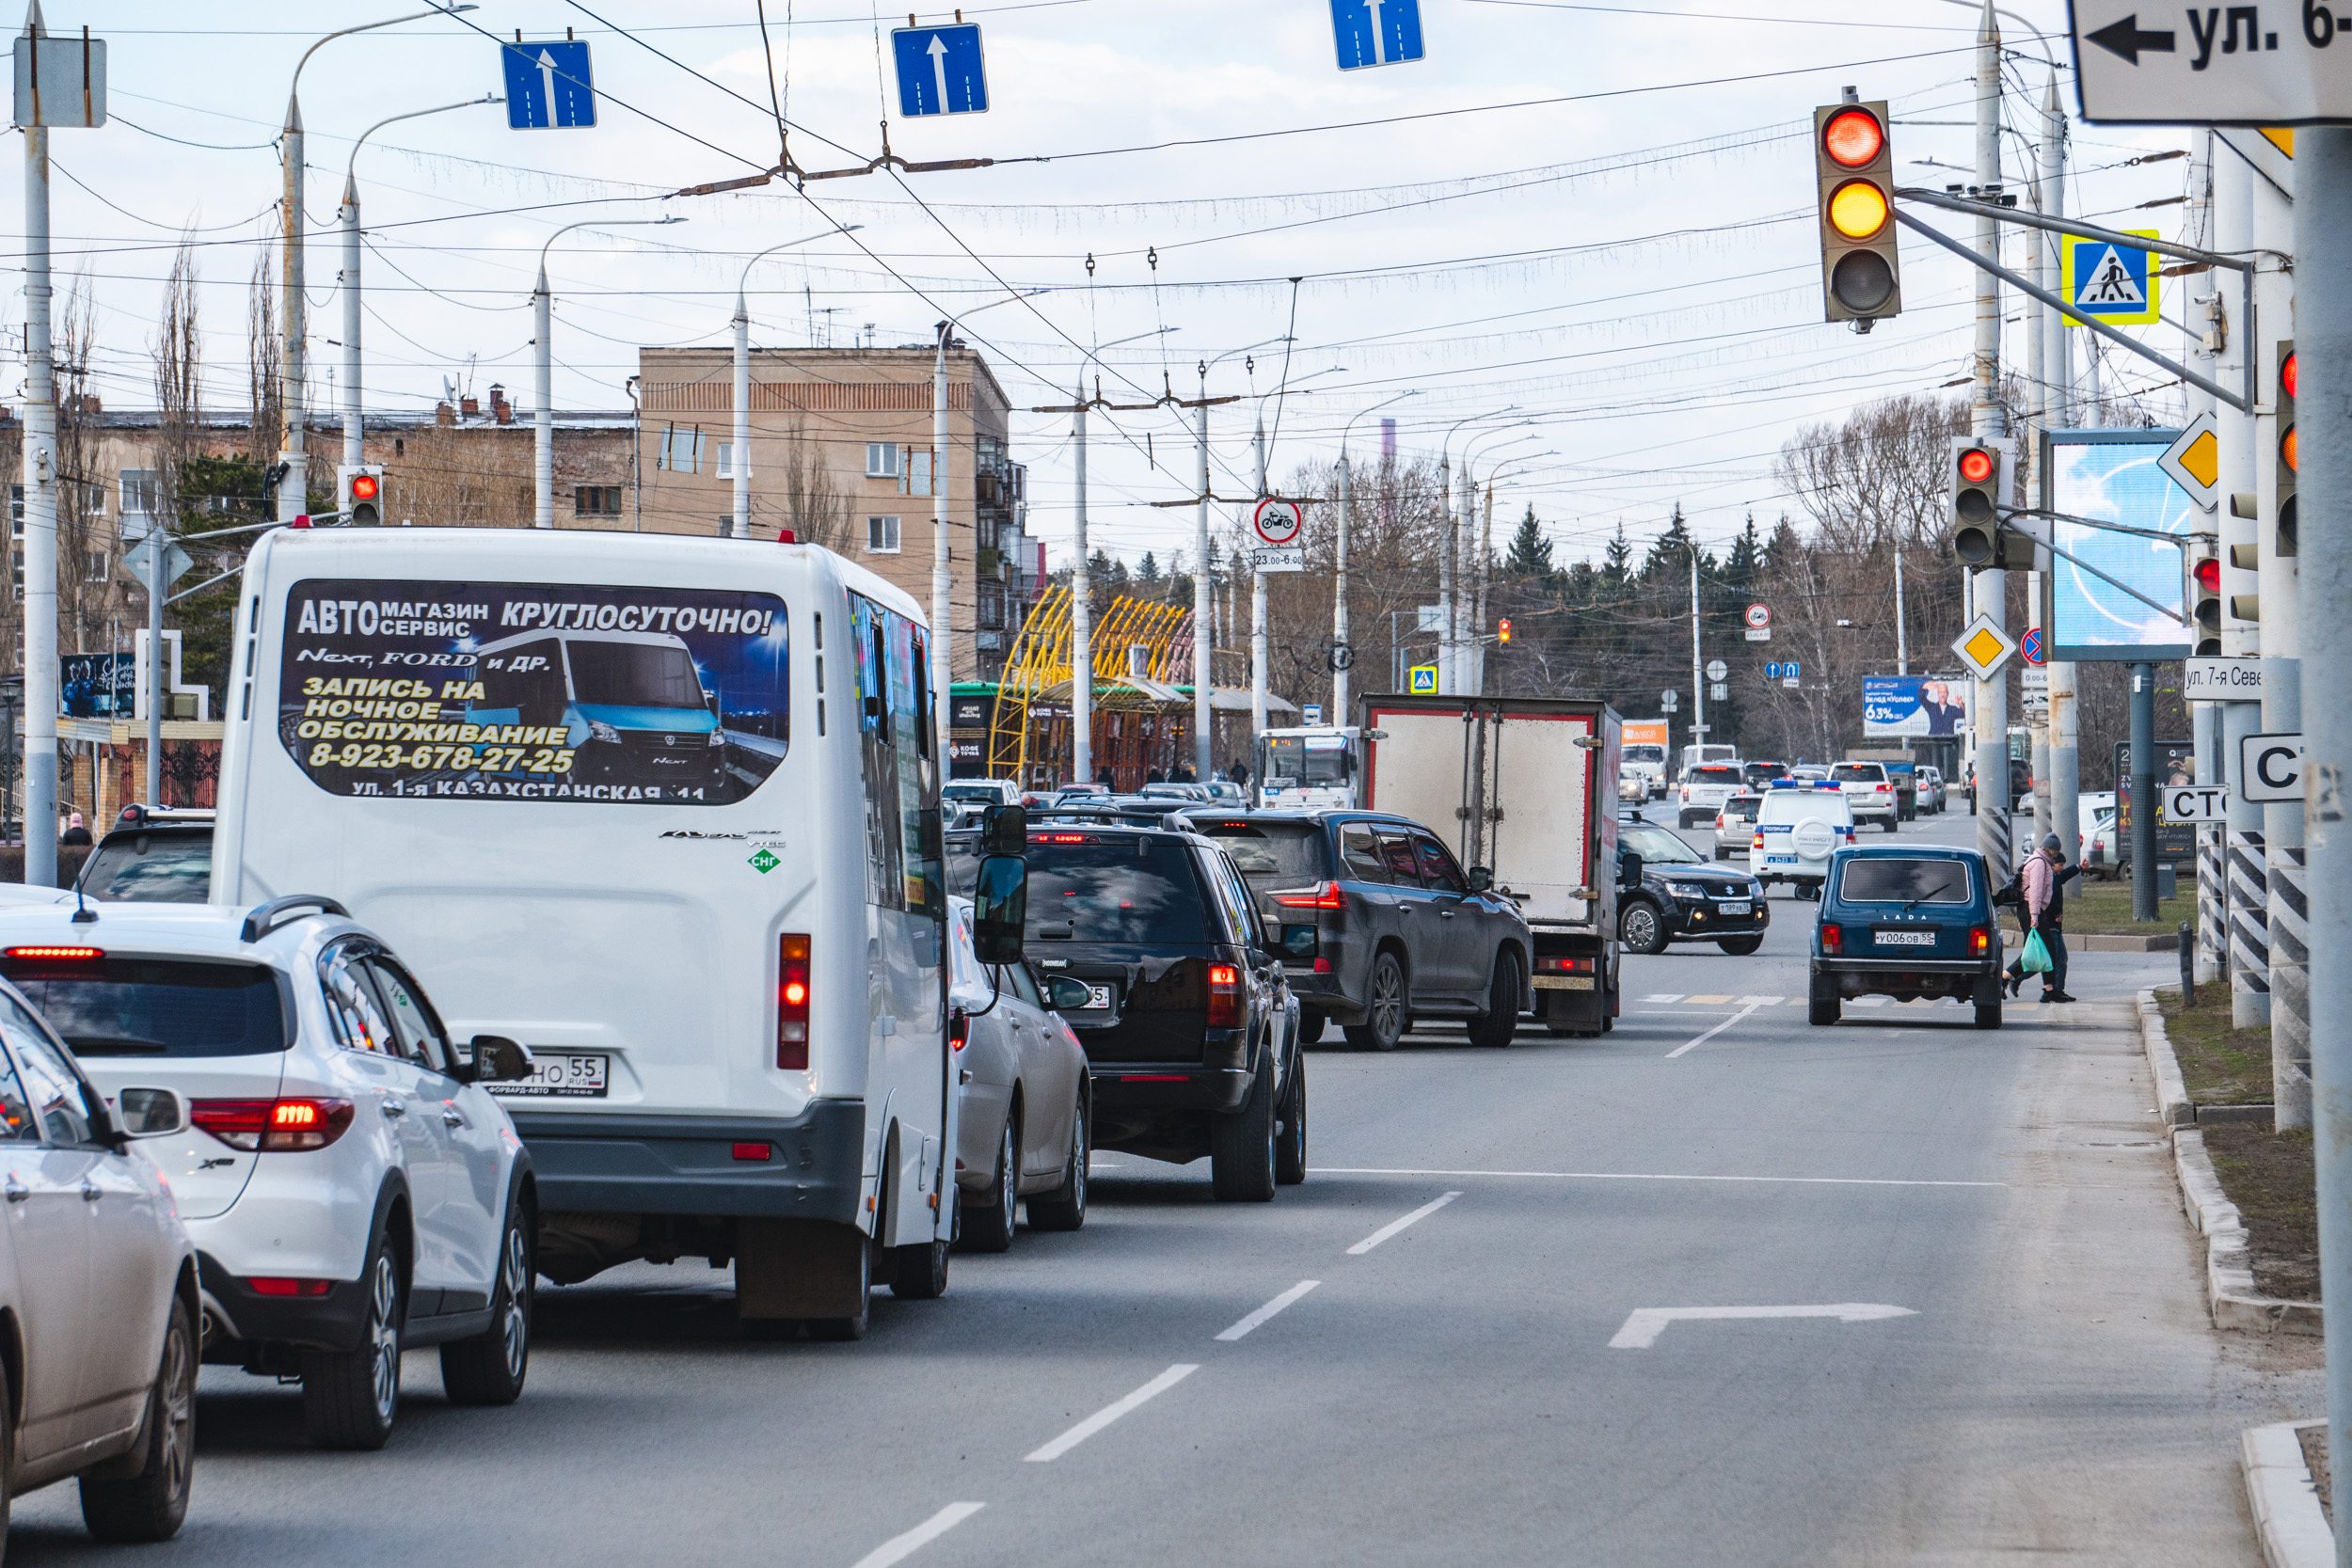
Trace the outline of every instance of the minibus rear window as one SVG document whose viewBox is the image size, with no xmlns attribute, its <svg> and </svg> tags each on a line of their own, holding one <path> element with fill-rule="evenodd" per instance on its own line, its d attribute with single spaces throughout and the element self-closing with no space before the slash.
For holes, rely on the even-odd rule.
<svg viewBox="0 0 2352 1568">
<path fill-rule="evenodd" d="M 266 966 L 230 962 L 106 958 L 93 960 L 7 959 L 6 974 L 79 1055 L 199 1058 L 276 1053 L 287 1050 L 291 1036 L 276 974 Z"/>
<path fill-rule="evenodd" d="M 1030 841 L 1026 936 L 1030 941 L 1067 941 L 1159 945 L 1202 943 L 1209 938 L 1190 854 L 1178 843 L 1139 841 L 1118 834 L 1077 846 Z"/>
</svg>

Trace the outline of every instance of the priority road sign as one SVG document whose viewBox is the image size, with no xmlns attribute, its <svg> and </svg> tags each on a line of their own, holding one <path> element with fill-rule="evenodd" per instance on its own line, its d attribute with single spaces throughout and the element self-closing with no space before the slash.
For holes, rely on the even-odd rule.
<svg viewBox="0 0 2352 1568">
<path fill-rule="evenodd" d="M 2185 490 L 2202 510 L 2216 512 L 2218 496 L 2218 445 L 2215 415 L 2209 410 L 2199 414 L 2158 459 L 2158 467 Z"/>
<path fill-rule="evenodd" d="M 594 128 L 596 120 L 589 43 L 577 40 L 501 42 L 501 61 L 510 125 L 512 129 Z"/>
<path fill-rule="evenodd" d="M 163 582 L 166 587 L 173 585 L 193 568 L 192 557 L 176 542 L 167 539 L 163 562 Z M 125 568 L 132 580 L 143 585 L 149 580 L 150 556 L 154 535 L 151 533 L 131 546 L 125 554 Z"/>
<path fill-rule="evenodd" d="M 898 28 L 891 33 L 901 116 L 910 119 L 940 115 L 986 112 L 989 107 L 979 25 L 974 23 L 954 25 Z"/>
<path fill-rule="evenodd" d="M 2347 19 L 2314 0 L 2300 5 L 2197 7 L 2149 13 L 2148 21 L 2174 25 L 2141 26 L 2151 0 L 2074 0 L 2068 9 L 2083 119 L 2095 122 L 2273 127 L 2352 119 L 2352 82 L 2341 69 L 2343 47 L 2331 50 Z"/>
<path fill-rule="evenodd" d="M 1989 679 L 2000 671 L 2017 652 L 2017 644 L 1986 615 L 1979 614 L 1950 646 L 1978 679 Z"/>
<path fill-rule="evenodd" d="M 1424 55 L 1418 0 L 1329 0 L 1339 68 L 1343 71 L 1420 60 Z"/>
<path fill-rule="evenodd" d="M 1259 502 L 1252 519 L 1254 530 L 1266 544 L 1280 548 L 1291 546 L 1297 541 L 1303 526 L 1303 512 L 1298 502 L 1279 498 L 1269 498 Z"/>
<path fill-rule="evenodd" d="M 2160 818 L 2170 823 L 2226 822 L 2230 800 L 2230 790 L 2226 784 L 2167 786 L 2159 797 Z"/>
<path fill-rule="evenodd" d="M 2118 245 L 2106 241 L 2066 236 L 2061 240 L 2062 295 L 2078 320 L 2089 317 L 2110 325 L 2151 324 L 2158 320 L 2159 276 L 2148 250 Z M 2152 240 L 2159 237 L 2154 229 L 2121 231 Z"/>
<path fill-rule="evenodd" d="M 2251 734 L 2240 739 L 2239 798 L 2248 802 L 2292 801 L 2303 800 L 2304 736 L 2300 734 Z"/>
<path fill-rule="evenodd" d="M 1412 694 L 1435 694 L 1438 690 L 1438 667 L 1434 665 L 1413 666 L 1407 670 L 1408 692 Z"/>
</svg>

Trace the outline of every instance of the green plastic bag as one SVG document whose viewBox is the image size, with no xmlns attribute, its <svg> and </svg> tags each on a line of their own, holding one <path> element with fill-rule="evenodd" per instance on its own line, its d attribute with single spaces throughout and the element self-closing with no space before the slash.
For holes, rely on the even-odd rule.
<svg viewBox="0 0 2352 1568">
<path fill-rule="evenodd" d="M 2021 970 L 2026 974 L 2047 974 L 2055 968 L 2046 947 L 2037 928 L 2028 932 L 2020 959 Z"/>
</svg>

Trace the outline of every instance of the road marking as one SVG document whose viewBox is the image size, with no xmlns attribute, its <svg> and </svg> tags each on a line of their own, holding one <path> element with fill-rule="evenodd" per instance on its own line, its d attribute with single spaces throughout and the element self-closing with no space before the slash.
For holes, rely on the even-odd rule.
<svg viewBox="0 0 2352 1568">
<path fill-rule="evenodd" d="M 921 1525 L 883 1544 L 858 1560 L 853 1568 L 889 1568 L 981 1510 L 986 1505 L 976 1501 L 960 1501 L 947 1506 Z"/>
<path fill-rule="evenodd" d="M 1702 1006 L 1732 1004 L 1735 998 L 1727 994 L 1710 995 L 1694 995 L 1684 997 L 1685 1004 Z"/>
<path fill-rule="evenodd" d="M 1199 1369 L 1198 1364 L 1175 1364 L 1130 1394 L 1084 1419 L 1050 1442 L 1025 1456 L 1025 1462 L 1038 1463 L 1051 1462 L 1180 1382 Z"/>
<path fill-rule="evenodd" d="M 1677 1058 L 1718 1034 L 1753 1014 L 1760 1004 L 1750 1004 L 1740 1011 L 1727 1018 L 1701 1035 L 1666 1053 L 1666 1059 Z"/>
<path fill-rule="evenodd" d="M 1881 1007 L 1890 1005 L 1891 998 L 1883 996 L 1861 996 L 1845 998 L 1844 1006 L 1857 1007 Z"/>
<path fill-rule="evenodd" d="M 1610 1348 L 1651 1349 L 1669 1323 L 1678 1321 L 1708 1321 L 1756 1319 L 1834 1318 L 1849 1323 L 1889 1319 L 1916 1314 L 1915 1309 L 1881 1304 L 1845 1303 L 1833 1305 L 1643 1308 L 1634 1310 L 1610 1342 Z"/>
<path fill-rule="evenodd" d="M 1320 1284 L 1318 1280 L 1304 1280 L 1278 1295 L 1215 1337 L 1216 1340 L 1226 1342 L 1238 1341 L 1297 1301 Z"/>
<path fill-rule="evenodd" d="M 1739 1003 L 1746 1006 L 1759 1007 L 1783 1004 L 1788 999 L 1779 995 L 1744 995 L 1738 998 Z"/>
<path fill-rule="evenodd" d="M 1489 1178 L 1788 1184 L 1814 1184 L 2006 1189 L 2010 1184 L 1998 1181 L 1898 1179 L 1871 1179 L 1657 1173 L 1611 1173 L 1478 1169 L 1438 1169 L 1363 1167 L 1312 1167 L 1311 1175 L 1363 1175 L 1434 1178 Z"/>
<path fill-rule="evenodd" d="M 1671 1004 L 1684 1000 L 1682 993 L 1661 993 L 1644 996 L 1641 1000 L 1647 1003 L 1660 1004 Z"/>
<path fill-rule="evenodd" d="M 1390 1223 L 1346 1250 L 1351 1257 L 1363 1255 L 1422 1219 L 1442 1208 L 1462 1195 L 1459 1191 L 1449 1191 L 1431 1202 Z"/>
</svg>

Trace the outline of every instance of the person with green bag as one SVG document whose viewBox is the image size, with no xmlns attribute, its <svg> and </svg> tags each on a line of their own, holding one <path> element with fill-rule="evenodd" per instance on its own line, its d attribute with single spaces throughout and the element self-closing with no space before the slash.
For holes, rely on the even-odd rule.
<svg viewBox="0 0 2352 1568">
<path fill-rule="evenodd" d="M 2044 836 L 2040 848 L 2020 866 L 2016 884 L 2023 900 L 2021 919 L 2027 936 L 2019 958 L 2008 968 L 2010 995 L 2016 996 L 2027 974 L 2047 970 L 2041 1000 L 2046 1003 L 2070 1003 L 2076 1000 L 2064 990 L 2068 959 L 2062 927 L 2062 888 L 2065 881 L 2081 875 L 2082 865 L 2064 866 L 2058 835 L 2052 833 Z M 2042 963 L 2033 962 L 2039 946 Z"/>
</svg>

